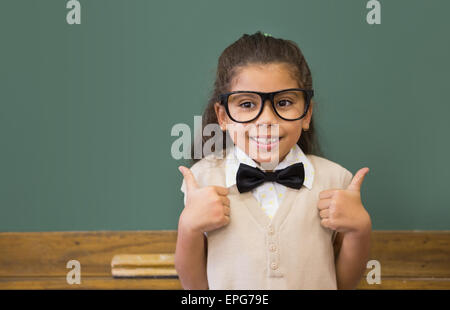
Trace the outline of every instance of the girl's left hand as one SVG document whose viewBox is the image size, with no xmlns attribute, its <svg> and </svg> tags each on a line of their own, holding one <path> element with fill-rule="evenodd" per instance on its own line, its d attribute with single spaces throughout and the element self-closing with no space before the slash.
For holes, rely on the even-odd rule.
<svg viewBox="0 0 450 310">
<path fill-rule="evenodd" d="M 320 192 L 318 206 L 322 226 L 329 228 L 338 232 L 354 232 L 355 234 L 366 233 L 371 230 L 371 221 L 368 213 L 362 204 L 360 192 L 361 186 L 365 176 L 369 171 L 369 168 L 365 167 L 358 171 L 353 178 L 347 189 L 331 189 Z"/>
</svg>

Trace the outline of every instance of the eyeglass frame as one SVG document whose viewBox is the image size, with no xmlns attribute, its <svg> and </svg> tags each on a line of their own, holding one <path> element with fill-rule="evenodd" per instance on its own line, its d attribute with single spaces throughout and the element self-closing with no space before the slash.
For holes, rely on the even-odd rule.
<svg viewBox="0 0 450 310">
<path fill-rule="evenodd" d="M 277 116 L 284 120 L 289 121 L 294 121 L 302 119 L 307 114 L 311 100 L 314 94 L 314 89 L 292 88 L 288 88 L 290 89 L 286 89 L 273 92 L 268 92 L 246 91 L 235 91 L 222 94 L 218 95 L 218 100 L 220 100 L 220 104 L 224 106 L 227 114 L 233 122 L 242 123 L 246 123 L 251 122 L 257 119 L 261 114 L 265 106 L 265 102 L 269 99 L 271 103 L 273 110 Z M 252 119 L 247 121 L 237 121 L 232 117 L 228 107 L 228 100 L 229 96 L 237 93 L 252 93 L 257 94 L 261 97 L 262 102 L 260 110 L 256 116 Z M 274 96 L 279 93 L 288 91 L 292 90 L 301 91 L 306 95 L 305 102 L 306 100 L 305 107 L 303 114 L 299 118 L 291 119 L 286 119 L 280 115 L 275 107 L 274 100 Z"/>
</svg>

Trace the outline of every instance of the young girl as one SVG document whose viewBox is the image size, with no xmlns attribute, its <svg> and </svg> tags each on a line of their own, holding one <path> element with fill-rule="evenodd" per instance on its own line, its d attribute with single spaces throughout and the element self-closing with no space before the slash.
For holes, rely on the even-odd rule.
<svg viewBox="0 0 450 310">
<path fill-rule="evenodd" d="M 182 286 L 186 289 L 351 289 L 356 287 L 366 267 L 370 245 L 371 219 L 361 202 L 360 187 L 369 168 L 362 168 L 354 176 L 339 164 L 313 154 L 317 148 L 312 115 L 314 103 L 311 72 L 302 53 L 294 42 L 276 38 L 258 32 L 252 35 L 245 35 L 224 50 L 219 59 L 214 90 L 203 116 L 203 126 L 216 123 L 233 142 L 228 147 L 225 137 L 222 150 L 223 156 L 208 155 L 195 162 L 191 168 L 178 167 L 184 178 L 181 189 L 185 195 L 185 206 L 179 218 L 175 264 Z M 277 129 L 275 134 L 264 130 L 272 127 Z M 259 150 L 256 154 L 249 149 Z"/>
</svg>

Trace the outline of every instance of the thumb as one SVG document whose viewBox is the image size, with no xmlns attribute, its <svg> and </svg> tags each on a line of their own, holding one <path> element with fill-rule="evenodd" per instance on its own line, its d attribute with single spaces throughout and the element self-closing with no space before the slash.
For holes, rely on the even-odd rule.
<svg viewBox="0 0 450 310">
<path fill-rule="evenodd" d="M 368 167 L 364 167 L 359 170 L 358 171 L 353 178 L 351 182 L 348 186 L 347 189 L 349 190 L 360 191 L 362 183 L 366 175 L 369 171 L 370 170 Z"/>
<path fill-rule="evenodd" d="M 199 186 L 195 179 L 195 177 L 192 172 L 189 168 L 182 166 L 178 166 L 179 170 L 183 175 L 186 185 L 186 190 L 189 191 L 193 189 L 199 188 Z"/>
</svg>

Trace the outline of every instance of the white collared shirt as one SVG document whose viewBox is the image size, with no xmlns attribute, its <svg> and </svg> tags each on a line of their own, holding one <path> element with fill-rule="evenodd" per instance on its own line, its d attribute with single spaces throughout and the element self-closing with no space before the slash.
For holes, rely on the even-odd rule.
<svg viewBox="0 0 450 310">
<path fill-rule="evenodd" d="M 270 218 L 272 218 L 281 203 L 287 187 L 276 182 L 266 182 L 251 191 L 261 207 Z M 232 146 L 227 153 L 225 166 L 226 172 L 226 186 L 227 188 L 236 184 L 236 176 L 240 163 L 244 163 L 253 167 L 257 167 L 264 171 L 264 169 L 252 159 L 242 150 L 236 146 Z M 293 164 L 301 162 L 303 163 L 305 171 L 305 176 L 303 185 L 310 190 L 312 187 L 314 175 L 314 167 L 297 144 L 295 144 L 283 160 L 276 166 L 274 170 L 283 169 Z"/>
</svg>

